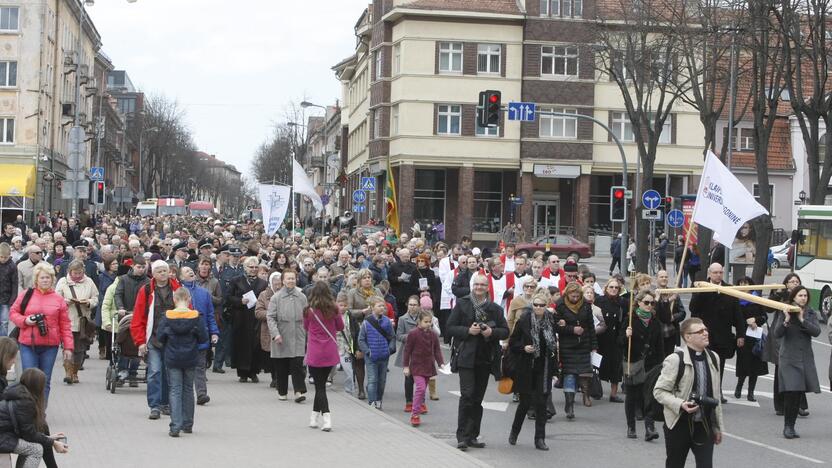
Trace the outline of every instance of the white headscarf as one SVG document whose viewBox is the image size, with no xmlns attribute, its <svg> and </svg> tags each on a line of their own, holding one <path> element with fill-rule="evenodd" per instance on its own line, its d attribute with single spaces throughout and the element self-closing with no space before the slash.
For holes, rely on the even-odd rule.
<svg viewBox="0 0 832 468">
<path fill-rule="evenodd" d="M 268 284 L 271 289 L 276 293 L 278 290 L 274 289 L 273 282 L 274 278 L 276 278 L 280 279 L 282 275 L 281 274 L 280 272 L 274 272 L 272 273 L 271 273 L 268 279 Z"/>
</svg>

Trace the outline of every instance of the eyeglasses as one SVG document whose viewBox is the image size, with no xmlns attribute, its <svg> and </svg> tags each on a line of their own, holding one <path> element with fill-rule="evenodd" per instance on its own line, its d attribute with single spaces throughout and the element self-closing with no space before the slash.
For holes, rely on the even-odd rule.
<svg viewBox="0 0 832 468">
<path fill-rule="evenodd" d="M 608 289 L 616 289 L 616 290 L 620 289 L 620 286 L 611 285 L 606 288 Z"/>
<path fill-rule="evenodd" d="M 33 251 L 29 253 L 32 254 L 37 254 L 39 255 L 43 253 L 42 251 Z"/>
<path fill-rule="evenodd" d="M 408 307 L 419 307 L 420 304 L 416 303 L 410 303 L 409 302 Z"/>
<path fill-rule="evenodd" d="M 546 307 L 546 304 L 536 303 L 534 303 L 533 306 L 536 307 Z"/>
<path fill-rule="evenodd" d="M 651 306 L 655 304 L 655 302 L 653 301 L 651 301 L 647 300 L 649 301 L 641 301 L 642 303 L 643 304 L 647 306 Z"/>
<path fill-rule="evenodd" d="M 687 333 L 689 335 L 703 335 L 709 332 L 707 328 L 703 328 L 696 331 L 692 331 Z"/>
<path fill-rule="evenodd" d="M 537 286 L 531 284 L 527 284 L 522 287 L 525 289 L 533 289 Z"/>
</svg>

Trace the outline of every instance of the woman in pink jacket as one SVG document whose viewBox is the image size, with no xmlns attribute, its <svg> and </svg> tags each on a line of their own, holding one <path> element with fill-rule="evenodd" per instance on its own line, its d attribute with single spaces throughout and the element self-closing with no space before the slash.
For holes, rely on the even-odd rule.
<svg viewBox="0 0 832 468">
<path fill-rule="evenodd" d="M 23 370 L 30 368 L 38 368 L 46 374 L 46 384 L 45 395 L 48 401 L 51 384 L 51 375 L 57 355 L 59 345 L 63 345 L 63 359 L 72 361 L 74 345 L 70 320 L 65 299 L 53 290 L 55 283 L 55 272 L 52 264 L 41 261 L 33 269 L 34 287 L 32 291 L 22 292 L 10 308 L 10 320 L 20 329 L 18 339 Z M 29 296 L 28 304 L 23 308 L 21 303 Z"/>
<path fill-rule="evenodd" d="M 343 318 L 336 305 L 329 285 L 325 282 L 317 282 L 312 288 L 309 294 L 309 306 L 304 313 L 303 326 L 307 333 L 307 339 L 306 362 L 311 376 L 314 380 L 315 392 L 314 403 L 309 425 L 314 428 L 320 428 L 327 432 L 331 430 L 331 417 L 326 394 L 326 383 L 332 367 L 338 364 L 340 360 L 336 338 L 336 334 L 344 328 Z"/>
</svg>

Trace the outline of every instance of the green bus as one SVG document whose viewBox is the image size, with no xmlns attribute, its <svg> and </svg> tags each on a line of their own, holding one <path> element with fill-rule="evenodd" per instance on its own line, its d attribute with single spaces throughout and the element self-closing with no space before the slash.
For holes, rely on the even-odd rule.
<svg viewBox="0 0 832 468">
<path fill-rule="evenodd" d="M 799 275 L 803 285 L 811 291 L 811 306 L 820 312 L 823 317 L 829 317 L 832 312 L 832 206 L 820 205 L 803 205 L 798 208 L 798 229 L 802 235 L 802 239 L 797 248 L 797 253 L 794 264 L 795 272 Z"/>
</svg>

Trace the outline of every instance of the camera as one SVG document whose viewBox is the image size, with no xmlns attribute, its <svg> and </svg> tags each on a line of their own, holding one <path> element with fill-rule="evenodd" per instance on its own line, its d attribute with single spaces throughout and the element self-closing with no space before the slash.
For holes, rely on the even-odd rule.
<svg viewBox="0 0 832 468">
<path fill-rule="evenodd" d="M 481 331 L 485 331 L 484 330 L 489 327 L 488 326 L 486 323 L 482 322 L 478 322 L 477 325 L 480 329 Z"/>
<path fill-rule="evenodd" d="M 48 336 L 48 329 L 44 314 L 39 313 L 38 314 L 34 314 L 30 316 L 31 318 L 36 324 L 38 328 L 40 336 Z"/>
<path fill-rule="evenodd" d="M 702 409 L 709 410 L 717 407 L 720 403 L 718 399 L 705 395 L 701 395 L 696 392 L 692 392 L 689 398 L 688 402 L 694 403 Z"/>
</svg>

